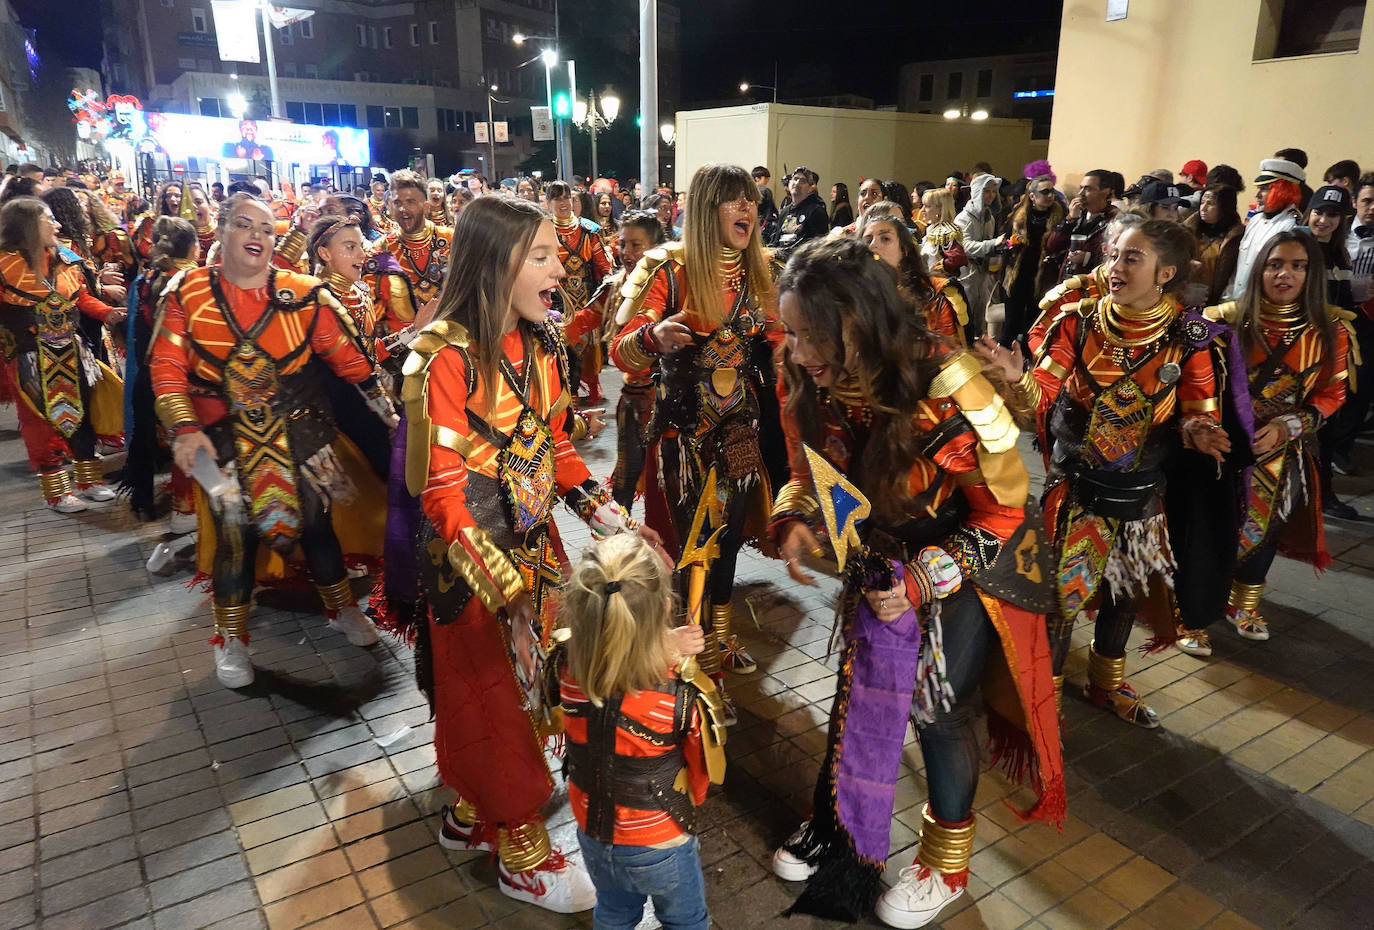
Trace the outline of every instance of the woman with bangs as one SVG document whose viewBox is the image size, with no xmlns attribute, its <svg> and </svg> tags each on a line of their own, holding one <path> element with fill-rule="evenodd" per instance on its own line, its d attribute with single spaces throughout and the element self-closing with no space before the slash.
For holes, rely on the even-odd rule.
<svg viewBox="0 0 1374 930">
<path fill-rule="evenodd" d="M 774 289 L 758 230 L 759 189 L 748 172 L 737 166 L 711 163 L 698 169 L 690 183 L 684 239 L 648 251 L 629 278 L 616 322 L 621 328 L 612 348 L 612 359 L 626 374 L 647 375 L 656 364 L 660 370 L 653 425 L 646 460 L 646 522 L 660 531 L 674 554 L 699 540 L 686 540 L 708 472 L 714 466 L 724 509 L 724 529 L 707 584 L 712 620 L 700 666 L 722 681 L 721 668 L 748 674 L 758 666 L 731 630 L 733 585 L 738 548 L 761 530 L 772 485 L 769 442 L 777 442 L 772 350 L 780 341 Z M 750 513 L 758 517 L 756 530 L 751 527 Z"/>
<path fill-rule="evenodd" d="M 562 575 L 551 511 L 559 497 L 601 537 L 634 528 L 574 450 L 564 425 L 571 398 L 560 368 L 554 336 L 545 328 L 555 290 L 564 276 L 553 222 L 533 204 L 511 197 L 479 197 L 458 216 L 452 247 L 464 260 L 450 266 L 434 321 L 411 343 L 403 392 L 407 412 L 406 483 L 421 505 L 414 554 L 420 580 L 417 673 L 434 709 L 436 758 L 440 777 L 459 797 L 444 810 L 440 841 L 447 849 L 496 851 L 503 895 L 565 914 L 592 908 L 596 895 L 582 863 L 552 847 L 540 811 L 552 794 L 553 783 L 539 737 L 556 735 L 556 724 L 539 692 L 538 647 L 552 633 L 553 592 Z M 647 541 L 658 542 L 652 531 L 640 529 Z M 373 599 L 383 616 L 392 608 Z"/>
<path fill-rule="evenodd" d="M 955 347 L 967 347 L 969 318 L 962 288 L 957 280 L 928 274 L 924 267 L 919 246 L 900 218 L 900 211 L 895 203 L 884 201 L 871 206 L 859 226 L 859 237 L 875 255 L 897 271 L 899 289 L 921 312 L 929 329 Z"/>
<path fill-rule="evenodd" d="M 876 905 L 877 918 L 899 929 L 926 926 L 967 887 L 975 824 L 972 807 L 981 768 L 974 707 L 981 685 L 993 760 L 1035 791 L 1036 802 L 1019 816 L 1054 823 L 1064 819 L 1065 797 L 1045 613 L 1053 598 L 1037 552 L 1047 549 L 1035 520 L 1026 518 L 1029 478 L 1015 445 L 1018 430 L 975 356 L 943 345 L 893 288 L 894 274 L 859 242 L 837 238 L 806 244 L 793 256 L 780 280 L 780 314 L 786 340 L 782 358 L 782 422 L 793 475 L 774 503 L 769 530 L 795 582 L 815 583 L 797 564 L 818 546 L 824 527 L 817 504 L 826 494 L 817 458 L 852 482 L 873 506 L 844 567 L 840 609 L 845 644 L 827 746 L 810 818 L 773 856 L 773 872 L 785 880 L 808 882 L 793 910 L 833 919 L 860 920 Z M 916 859 L 885 892 L 880 877 L 890 852 L 889 833 L 908 720 L 916 726 L 929 789 Z"/>
</svg>

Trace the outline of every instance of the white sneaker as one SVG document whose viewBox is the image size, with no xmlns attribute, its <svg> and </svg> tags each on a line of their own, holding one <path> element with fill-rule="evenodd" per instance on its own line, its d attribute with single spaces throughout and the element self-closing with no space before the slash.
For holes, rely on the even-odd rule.
<svg viewBox="0 0 1374 930">
<path fill-rule="evenodd" d="M 152 574 L 159 574 L 169 565 L 173 557 L 173 549 L 168 543 L 162 542 L 155 547 L 146 564 L 146 570 Z"/>
<path fill-rule="evenodd" d="M 246 641 L 236 636 L 228 638 L 224 644 L 214 646 L 217 678 L 224 687 L 233 689 L 242 688 L 252 684 L 254 680 L 254 672 Z"/>
<path fill-rule="evenodd" d="M 354 604 L 341 609 L 336 616 L 328 621 L 328 625 L 331 629 L 343 633 L 351 644 L 362 647 L 372 646 L 379 641 L 379 636 L 373 622 Z"/>
<path fill-rule="evenodd" d="M 67 493 L 53 501 L 49 502 L 48 506 L 57 512 L 65 514 L 69 514 L 81 512 L 87 510 L 87 504 L 75 495 L 71 493 Z"/>
<path fill-rule="evenodd" d="M 472 833 L 474 825 L 461 823 L 453 814 L 453 805 L 445 805 L 438 842 L 445 848 L 458 851 L 472 851 L 491 852 L 495 847 L 490 843 L 474 839 Z"/>
<path fill-rule="evenodd" d="M 198 520 L 195 512 L 184 513 L 177 511 L 173 511 L 168 518 L 168 532 L 175 535 L 184 535 L 195 531 L 198 526 Z"/>
<path fill-rule="evenodd" d="M 542 865 L 528 871 L 512 873 L 499 863 L 498 874 L 500 891 L 508 897 L 558 913 L 575 913 L 592 909 L 596 903 L 596 891 L 581 859 L 567 859 L 557 847 Z"/>
<path fill-rule="evenodd" d="M 875 907 L 875 915 L 886 924 L 901 930 L 912 930 L 928 925 L 944 907 L 964 893 L 964 888 L 951 889 L 942 874 L 917 862 L 901 870 L 898 882 L 882 894 Z"/>
<path fill-rule="evenodd" d="M 775 875 L 784 881 L 801 882 L 808 880 L 818 869 L 818 865 L 811 864 L 791 853 L 786 847 L 800 842 L 811 824 L 808 819 L 790 836 L 784 845 L 775 850 L 772 859 L 772 869 Z"/>
<path fill-rule="evenodd" d="M 77 489 L 77 495 L 85 500 L 93 502 L 106 502 L 112 500 L 117 496 L 115 492 L 106 485 L 101 483 Z"/>
</svg>

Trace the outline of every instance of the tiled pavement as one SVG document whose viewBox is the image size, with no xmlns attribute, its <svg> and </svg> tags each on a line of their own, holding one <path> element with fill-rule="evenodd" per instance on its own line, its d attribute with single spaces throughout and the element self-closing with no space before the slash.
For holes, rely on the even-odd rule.
<svg viewBox="0 0 1374 930">
<path fill-rule="evenodd" d="M 41 507 L 8 410 L 0 423 L 0 928 L 386 928 L 590 927 L 590 915 L 563 917 L 510 903 L 495 888 L 495 868 L 484 856 L 446 853 L 434 842 L 438 809 L 449 797 L 436 780 L 426 709 L 412 682 L 408 649 L 393 642 L 361 651 L 328 630 L 311 600 L 263 595 L 251 623 L 259 683 L 242 694 L 224 690 L 212 677 L 207 601 L 185 587 L 186 573 L 151 578 L 142 567 L 160 533 L 132 522 L 118 502 L 65 518 Z M 1070 698 L 1065 707 L 1070 818 L 1062 830 L 1016 824 L 1001 801 L 1013 790 L 995 774 L 983 779 L 971 892 L 945 915 L 942 927 L 1165 930 L 1374 927 L 1374 524 L 1347 524 L 1331 533 L 1338 562 L 1319 583 L 1305 566 L 1279 561 L 1266 607 L 1276 636 L 1269 644 L 1251 644 L 1217 628 L 1218 657 L 1204 662 L 1176 653 L 1130 659 L 1131 678 L 1164 718 L 1158 731 L 1138 731 Z M 768 857 L 805 811 L 823 747 L 836 660 L 826 657 L 833 587 L 799 588 L 773 563 L 748 553 L 740 564 L 736 625 L 760 661 L 761 672 L 733 683 L 742 721 L 730 734 L 728 782 L 706 805 L 703 858 L 714 925 L 725 930 L 841 926 L 780 913 L 798 892 L 770 876 Z M 893 872 L 910 861 L 925 790 L 918 747 L 910 742 L 893 825 Z M 615 453 L 610 433 L 584 448 L 594 473 L 608 473 Z M 1340 489 L 1374 517 L 1374 481 L 1341 479 Z M 560 794 L 550 817 L 556 839 L 570 840 L 568 809 Z M 1085 637 L 1068 670 L 1081 680 Z M 570 527 L 573 550 L 587 538 Z"/>
</svg>

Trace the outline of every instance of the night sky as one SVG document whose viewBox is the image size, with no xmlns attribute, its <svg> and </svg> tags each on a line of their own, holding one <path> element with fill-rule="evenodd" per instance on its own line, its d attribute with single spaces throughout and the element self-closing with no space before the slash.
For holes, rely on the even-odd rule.
<svg viewBox="0 0 1374 930">
<path fill-rule="evenodd" d="M 754 0 L 682 0 L 681 75 L 684 104 L 738 100 L 740 80 L 771 85 L 774 65 L 777 61 L 781 98 L 853 93 L 873 98 L 880 105 L 895 103 L 897 70 L 906 62 L 1004 52 L 1046 50 L 1055 45 L 1063 0 L 874 0 L 845 7 L 830 0 L 791 0 L 779 4 Z M 101 35 L 97 26 L 97 0 L 12 0 L 24 24 L 39 30 L 39 49 L 52 63 L 99 67 Z"/>
</svg>

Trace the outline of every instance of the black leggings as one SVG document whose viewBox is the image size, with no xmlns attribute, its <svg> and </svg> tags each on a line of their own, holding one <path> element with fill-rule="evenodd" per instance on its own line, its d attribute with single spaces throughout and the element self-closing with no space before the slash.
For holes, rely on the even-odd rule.
<svg viewBox="0 0 1374 930">
<path fill-rule="evenodd" d="M 228 525 L 217 512 L 215 516 L 216 547 L 213 565 L 213 593 L 215 602 L 223 606 L 247 604 L 251 600 L 255 582 L 255 560 L 260 538 L 249 513 L 244 523 Z M 333 530 L 330 515 L 323 502 L 308 481 L 297 479 L 297 491 L 302 513 L 302 522 L 299 541 L 316 587 L 325 587 L 342 581 L 348 576 L 341 547 Z"/>
<path fill-rule="evenodd" d="M 1102 584 L 1102 596 L 1095 623 L 1093 648 L 1100 655 L 1110 658 L 1124 657 L 1126 647 L 1136 616 L 1135 600 L 1130 595 L 1118 596 L 1105 580 Z M 1051 628 L 1053 675 L 1060 675 L 1071 644 L 1073 625 L 1056 616 L 1059 621 L 1058 628 Z"/>
</svg>

